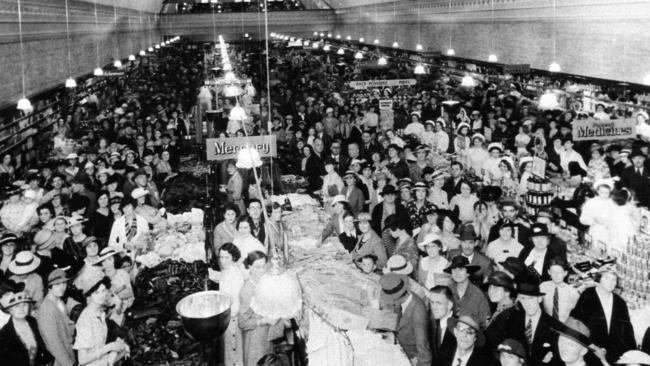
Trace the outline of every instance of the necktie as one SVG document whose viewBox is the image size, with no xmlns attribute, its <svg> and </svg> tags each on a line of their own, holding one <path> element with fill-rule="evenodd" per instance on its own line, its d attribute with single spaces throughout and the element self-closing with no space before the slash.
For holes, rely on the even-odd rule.
<svg viewBox="0 0 650 366">
<path fill-rule="evenodd" d="M 639 168 L 637 168 L 637 174 L 639 175 L 643 174 L 641 172 L 641 169 Z"/>
<path fill-rule="evenodd" d="M 554 291 L 553 300 L 553 311 L 552 315 L 555 319 L 559 319 L 559 294 L 558 287 L 556 286 Z"/>
<path fill-rule="evenodd" d="M 439 346 L 441 345 L 442 337 L 441 330 L 441 326 L 440 319 L 436 319 L 435 321 L 436 329 L 436 345 Z"/>
<path fill-rule="evenodd" d="M 532 319 L 530 318 L 529 317 L 525 328 L 525 335 L 529 346 L 532 345 L 533 339 Z"/>
</svg>

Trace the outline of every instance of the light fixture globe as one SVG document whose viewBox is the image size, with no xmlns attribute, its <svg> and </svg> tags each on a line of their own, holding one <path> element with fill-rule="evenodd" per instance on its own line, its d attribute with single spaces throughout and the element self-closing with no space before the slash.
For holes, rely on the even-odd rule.
<svg viewBox="0 0 650 366">
<path fill-rule="evenodd" d="M 327 44 L 323 47 L 323 51 L 328 52 L 332 49 L 331 48 L 329 44 Z"/>
<path fill-rule="evenodd" d="M 446 55 L 449 56 L 455 56 L 455 52 L 454 49 L 450 48 L 446 51 Z"/>
<path fill-rule="evenodd" d="M 550 64 L 549 69 L 550 72 L 559 72 L 561 71 L 561 67 L 560 67 L 559 63 L 558 63 L 554 61 Z"/>
<path fill-rule="evenodd" d="M 101 67 L 98 67 L 94 69 L 93 75 L 96 76 L 103 76 L 104 73 Z"/>
<path fill-rule="evenodd" d="M 72 78 L 67 78 L 65 82 L 65 87 L 68 88 L 73 88 L 77 87 L 77 85 L 76 81 Z"/>
<path fill-rule="evenodd" d="M 301 311 L 302 305 L 302 298 L 300 285 L 296 276 L 283 270 L 280 258 L 274 257 L 270 259 L 271 267 L 260 279 L 257 284 L 250 305 L 251 309 L 257 314 L 261 316 L 276 319 L 290 319 L 296 316 Z"/>
<path fill-rule="evenodd" d="M 336 37 L 336 39 L 341 39 L 341 35 L 339 34 L 337 34 Z"/>
<path fill-rule="evenodd" d="M 423 49 L 423 48 L 422 44 L 417 44 L 415 48 L 417 52 L 418 51 L 422 51 Z"/>
<path fill-rule="evenodd" d="M 135 61 L 136 59 L 135 55 L 131 54 L 130 56 L 129 54 L 128 60 L 131 61 Z"/>
<path fill-rule="evenodd" d="M 337 52 L 338 55 L 344 55 L 345 52 L 343 48 L 339 48 Z"/>
<path fill-rule="evenodd" d="M 234 83 L 238 81 L 237 77 L 235 75 L 231 70 L 224 75 L 224 78 L 227 83 Z"/>
<path fill-rule="evenodd" d="M 539 109 L 544 110 L 554 110 L 559 108 L 559 103 L 555 94 L 550 91 L 548 91 L 540 97 L 539 103 L 538 105 Z"/>
<path fill-rule="evenodd" d="M 328 38 L 332 38 L 332 33 L 328 33 L 327 36 Z"/>
<path fill-rule="evenodd" d="M 237 97 L 243 95 L 243 91 L 238 85 L 232 84 L 225 87 L 224 86 L 223 92 L 224 96 L 229 97 Z"/>
<path fill-rule="evenodd" d="M 304 40 L 303 46 L 309 46 L 310 42 L 306 40 L 305 42 Z"/>
<path fill-rule="evenodd" d="M 236 165 L 238 168 L 245 169 L 249 169 L 256 168 L 262 165 L 261 158 L 259 152 L 256 148 L 252 148 L 247 146 L 239 151 L 237 160 Z"/>
<path fill-rule="evenodd" d="M 414 69 L 414 74 L 419 75 L 421 75 L 426 74 L 426 70 L 424 66 L 421 64 L 417 64 Z"/>
<path fill-rule="evenodd" d="M 355 53 L 354 58 L 358 60 L 364 59 L 363 58 L 363 53 L 360 51 L 359 51 Z"/>
<path fill-rule="evenodd" d="M 646 74 L 643 79 L 642 83 L 645 85 L 649 85 L 650 87 L 650 74 Z"/>
<path fill-rule="evenodd" d="M 152 53 L 153 51 L 154 53 L 154 48 L 153 47 L 149 47 L 148 50 L 148 52 Z"/>
<path fill-rule="evenodd" d="M 461 81 L 461 86 L 467 88 L 472 88 L 476 86 L 476 83 L 473 77 L 467 75 L 463 77 Z"/>
<path fill-rule="evenodd" d="M 312 45 L 313 50 L 314 49 L 318 49 L 319 48 L 319 44 L 318 42 L 314 42 Z"/>
<path fill-rule="evenodd" d="M 157 44 L 153 47 L 157 50 L 161 49 L 160 48 L 160 45 L 158 44 Z"/>
<path fill-rule="evenodd" d="M 359 39 L 359 43 L 364 43 L 365 41 L 366 40 L 362 37 L 360 38 Z"/>
<path fill-rule="evenodd" d="M 325 36 L 326 35 L 322 32 L 321 31 L 320 36 L 321 38 Z"/>
<path fill-rule="evenodd" d="M 496 55 L 494 54 L 490 54 L 488 57 L 488 62 L 493 62 L 493 63 L 498 61 L 498 59 Z"/>
<path fill-rule="evenodd" d="M 383 66 L 387 65 L 387 61 L 386 57 L 382 56 L 378 59 L 377 63 L 379 66 Z"/>
<path fill-rule="evenodd" d="M 238 104 L 236 104 L 236 106 L 232 108 L 229 115 L 229 119 L 234 121 L 238 121 L 240 122 L 246 119 L 247 115 L 244 109 Z"/>
<path fill-rule="evenodd" d="M 113 66 L 118 69 L 122 68 L 123 65 L 122 64 L 121 60 L 115 60 Z"/>
<path fill-rule="evenodd" d="M 24 97 L 20 99 L 17 104 L 17 109 L 21 110 L 25 112 L 28 112 L 33 110 L 33 108 L 31 102 L 26 98 Z"/>
<path fill-rule="evenodd" d="M 351 41 L 352 39 L 352 38 L 349 34 L 346 38 L 346 40 Z"/>
<path fill-rule="evenodd" d="M 399 43 L 397 42 L 393 42 L 392 46 L 393 48 L 397 48 L 399 47 Z"/>
<path fill-rule="evenodd" d="M 146 52 L 144 50 L 140 50 L 139 55 L 139 56 L 143 56 L 142 57 L 146 55 Z"/>
<path fill-rule="evenodd" d="M 318 36 L 318 32 L 314 32 L 313 34 L 314 36 Z"/>
<path fill-rule="evenodd" d="M 373 43 L 375 44 L 379 44 L 381 42 L 377 39 L 374 39 Z"/>
</svg>

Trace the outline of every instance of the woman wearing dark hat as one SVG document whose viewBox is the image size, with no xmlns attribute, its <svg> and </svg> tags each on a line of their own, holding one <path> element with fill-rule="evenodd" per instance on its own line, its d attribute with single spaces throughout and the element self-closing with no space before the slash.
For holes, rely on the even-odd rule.
<svg viewBox="0 0 650 366">
<path fill-rule="evenodd" d="M 54 366 L 72 366 L 76 364 L 76 357 L 72 347 L 74 336 L 74 324 L 70 319 L 65 311 L 66 307 L 62 299 L 67 287 L 68 279 L 64 271 L 60 269 L 56 269 L 49 274 L 48 279 L 48 289 L 47 294 L 39 309 L 37 316 L 38 326 L 39 331 L 43 338 L 45 346 L 55 359 Z"/>
<path fill-rule="evenodd" d="M 408 203 L 406 207 L 409 212 L 412 229 L 415 234 L 419 233 L 421 227 L 426 221 L 426 214 L 436 207 L 426 199 L 428 190 L 428 185 L 421 181 L 415 184 L 412 188 L 415 198 Z"/>
<path fill-rule="evenodd" d="M 416 161 L 409 164 L 410 177 L 413 182 L 418 182 L 424 180 L 424 169 L 432 165 L 427 161 L 427 157 L 431 149 L 425 145 L 418 145 L 414 151 L 416 157 Z"/>
<path fill-rule="evenodd" d="M 500 343 L 497 347 L 496 350 L 498 354 L 498 359 L 501 366 L 523 366 L 527 365 L 527 356 L 523 345 L 519 342 L 513 339 L 509 338 Z"/>
<path fill-rule="evenodd" d="M 488 287 L 487 294 L 490 302 L 495 308 L 494 312 L 491 317 L 485 330 L 485 333 L 490 349 L 506 338 L 507 328 L 509 327 L 513 312 L 518 310 L 515 305 L 516 293 L 514 280 L 504 272 L 498 271 L 494 271 L 487 280 Z"/>
<path fill-rule="evenodd" d="M 558 255 L 549 248 L 550 240 L 552 235 L 545 224 L 536 223 L 531 226 L 530 239 L 533 245 L 525 248 L 520 252 L 518 258 L 529 268 L 530 272 L 534 274 L 541 282 L 546 281 L 551 279 L 548 270 L 552 260 Z"/>
<path fill-rule="evenodd" d="M 108 246 L 112 247 L 117 250 L 125 249 L 130 250 L 134 249 L 137 245 L 141 245 L 146 235 L 149 231 L 149 226 L 146 219 L 134 212 L 138 202 L 131 197 L 125 197 L 120 204 L 120 210 L 123 215 L 115 220 L 112 227 L 108 242 Z"/>
<path fill-rule="evenodd" d="M 110 343 L 106 343 L 108 334 L 108 330 L 106 322 L 106 315 L 104 312 L 104 307 L 107 301 L 111 285 L 109 279 L 105 277 L 100 272 L 89 279 L 80 288 L 86 300 L 86 306 L 82 311 L 76 323 L 76 335 L 73 347 L 78 353 L 78 361 L 79 365 L 90 366 L 111 365 L 125 356 L 129 353 L 129 349 L 125 342 L 120 338 Z"/>
<path fill-rule="evenodd" d="M 97 195 L 97 210 L 93 213 L 91 221 L 92 232 L 93 236 L 97 237 L 102 243 L 106 244 L 110 235 L 110 230 L 114 221 L 113 215 L 110 209 L 110 193 L 107 191 L 100 191 Z"/>
<path fill-rule="evenodd" d="M 397 179 L 408 178 L 410 174 L 408 165 L 404 159 L 400 157 L 400 154 L 403 150 L 403 148 L 396 144 L 393 143 L 388 146 L 388 163 L 387 168 L 393 176 Z"/>
<path fill-rule="evenodd" d="M 53 357 L 47 350 L 39 332 L 37 322 L 30 314 L 30 307 L 34 302 L 26 292 L 6 292 L 0 299 L 0 305 L 3 311 L 8 313 L 12 316 L 10 320 L 0 331 L 0 354 L 3 364 L 14 366 L 24 366 L 47 365 L 53 362 Z"/>
<path fill-rule="evenodd" d="M 16 235 L 11 233 L 4 233 L 0 239 L 0 275 L 4 275 L 8 273 L 8 269 L 16 254 L 17 242 L 18 239 Z"/>
</svg>

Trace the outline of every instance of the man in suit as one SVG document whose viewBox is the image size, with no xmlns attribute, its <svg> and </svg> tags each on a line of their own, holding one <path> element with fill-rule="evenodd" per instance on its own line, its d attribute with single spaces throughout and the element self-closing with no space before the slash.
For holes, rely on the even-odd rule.
<svg viewBox="0 0 650 366">
<path fill-rule="evenodd" d="M 477 266 L 471 265 L 465 256 L 459 255 L 452 259 L 449 267 L 443 272 L 450 273 L 453 281 L 453 286 L 451 289 L 454 296 L 454 301 L 459 314 L 466 314 L 477 320 L 483 329 L 486 325 L 491 313 L 488 301 L 483 292 L 475 285 L 470 282 L 470 274 L 481 269 Z"/>
<path fill-rule="evenodd" d="M 645 167 L 645 162 L 646 158 L 640 150 L 635 150 L 629 155 L 633 165 L 624 169 L 621 175 L 621 185 L 632 190 L 637 198 L 640 205 L 648 207 L 650 206 L 650 172 Z"/>
<path fill-rule="evenodd" d="M 541 209 L 536 216 L 535 222 L 545 224 L 552 235 L 550 240 L 549 247 L 556 255 L 566 262 L 567 260 L 567 246 L 566 242 L 562 239 L 555 235 L 559 230 L 555 222 L 555 215 L 549 210 L 545 209 Z"/>
<path fill-rule="evenodd" d="M 447 194 L 448 199 L 451 200 L 455 195 L 460 194 L 460 188 L 463 178 L 463 164 L 457 161 L 451 162 L 450 171 L 451 176 L 446 180 L 442 188 Z"/>
<path fill-rule="evenodd" d="M 362 143 L 360 147 L 360 157 L 364 159 L 369 162 L 373 161 L 372 160 L 372 154 L 379 151 L 379 149 L 374 141 L 373 142 L 371 131 L 364 131 L 362 134 Z"/>
<path fill-rule="evenodd" d="M 491 366 L 493 357 L 483 348 L 484 342 L 484 337 L 481 331 L 477 320 L 470 316 L 466 315 L 461 315 L 458 319 L 452 322 L 454 335 L 456 340 L 456 345 L 455 350 L 442 360 L 441 365 L 445 366 Z"/>
<path fill-rule="evenodd" d="M 414 296 L 408 289 L 409 279 L 407 276 L 393 273 L 387 273 L 380 278 L 380 285 L 382 290 L 380 294 L 380 301 L 383 306 L 395 309 L 400 315 L 397 330 L 397 338 L 399 343 L 413 365 L 420 366 L 431 366 L 431 351 L 429 345 L 428 322 L 427 310 L 423 302 L 418 296 Z"/>
<path fill-rule="evenodd" d="M 551 280 L 549 272 L 551 261 L 557 256 L 549 247 L 551 235 L 548 231 L 547 226 L 539 223 L 534 223 L 531 228 L 530 238 L 533 244 L 533 247 L 526 247 L 519 253 L 519 258 L 532 272 L 533 268 L 540 282 Z"/>
<path fill-rule="evenodd" d="M 357 176 L 354 171 L 348 170 L 343 178 L 346 184 L 341 193 L 345 197 L 348 202 L 351 212 L 356 216 L 363 211 L 363 207 L 365 202 L 365 198 L 363 193 L 357 186 Z"/>
<path fill-rule="evenodd" d="M 614 364 L 624 352 L 636 348 L 636 341 L 627 306 L 624 300 L 618 295 L 614 293 L 618 279 L 618 275 L 613 266 L 608 266 L 602 269 L 598 285 L 588 289 L 583 292 L 571 314 L 571 316 L 584 323 L 591 333 L 591 339 L 595 345 L 606 349 L 606 358 L 610 364 Z"/>
<path fill-rule="evenodd" d="M 518 217 L 518 207 L 515 201 L 509 200 L 504 200 L 500 202 L 501 217 L 496 224 L 491 227 L 487 242 L 489 243 L 495 240 L 499 237 L 499 229 L 504 221 L 508 221 L 514 223 L 513 232 L 513 237 L 516 238 L 519 243 L 528 247 L 530 231 L 528 223 Z"/>
<path fill-rule="evenodd" d="M 432 354 L 432 364 L 436 365 L 441 363 L 443 359 L 446 359 L 452 356 L 451 353 L 455 351 L 456 345 L 455 337 L 453 333 L 453 329 L 449 324 L 453 317 L 454 304 L 453 293 L 447 286 L 437 285 L 430 290 L 429 301 L 432 319 L 431 324 L 431 339 L 430 346 Z"/>
<path fill-rule="evenodd" d="M 336 171 L 339 175 L 343 175 L 349 167 L 349 161 L 347 157 L 341 154 L 341 143 L 338 139 L 332 142 L 330 149 L 331 153 L 329 158 L 334 162 L 334 166 Z"/>
<path fill-rule="evenodd" d="M 589 329 L 580 321 L 574 318 L 569 318 L 563 323 L 558 324 L 557 328 L 552 328 L 552 330 L 558 333 L 558 354 L 561 361 L 558 365 L 568 365 L 601 366 L 607 363 L 600 361 L 604 359 L 604 351 L 593 344 L 591 340 Z M 589 353 L 590 350 L 595 352 L 593 354 Z M 624 364 L 618 361 L 617 364 Z"/>
<path fill-rule="evenodd" d="M 478 286 L 485 282 L 485 281 L 492 271 L 492 263 L 490 259 L 476 250 L 477 240 L 478 238 L 474 229 L 473 224 L 469 223 L 464 225 L 460 228 L 460 234 L 461 248 L 449 251 L 448 255 L 449 259 L 461 255 L 465 257 L 471 265 L 479 268 L 478 270 L 473 272 L 470 276 L 472 283 Z"/>
<path fill-rule="evenodd" d="M 551 330 L 551 326 L 556 328 L 557 321 L 542 310 L 541 304 L 544 294 L 539 291 L 539 282 L 533 278 L 529 278 L 521 281 L 517 284 L 517 300 L 522 307 L 514 312 L 510 320 L 510 325 L 507 329 L 507 337 L 517 340 L 523 344 L 526 349 L 528 358 L 531 366 L 557 365 L 559 361 L 555 346 L 557 343 L 557 334 Z"/>
</svg>

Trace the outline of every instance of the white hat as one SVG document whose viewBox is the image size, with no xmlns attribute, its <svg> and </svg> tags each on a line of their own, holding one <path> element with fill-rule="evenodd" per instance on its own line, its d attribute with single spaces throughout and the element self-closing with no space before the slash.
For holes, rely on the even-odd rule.
<svg viewBox="0 0 650 366">
<path fill-rule="evenodd" d="M 105 175 L 110 176 L 115 173 L 114 172 L 112 168 L 103 168 L 97 171 L 96 176 L 98 176 L 102 174 L 107 174 Z"/>
<path fill-rule="evenodd" d="M 426 246 L 433 243 L 438 242 L 441 249 L 442 249 L 442 244 L 440 241 L 440 237 L 438 233 L 433 232 L 428 234 L 423 238 L 422 242 L 418 243 L 418 247 L 422 250 L 425 250 Z"/>
<path fill-rule="evenodd" d="M 76 225 L 81 224 L 87 221 L 87 219 L 82 216 L 76 214 L 69 218 L 68 223 L 68 227 L 71 227 Z"/>
<path fill-rule="evenodd" d="M 92 162 L 88 161 L 84 166 L 84 169 L 87 169 L 95 166 Z"/>
<path fill-rule="evenodd" d="M 464 127 L 469 128 L 467 129 L 471 131 L 471 126 L 467 123 L 463 122 L 459 124 L 456 129 L 456 132 L 458 132 Z"/>
<path fill-rule="evenodd" d="M 436 119 L 435 123 L 439 123 L 442 124 L 443 128 L 446 127 L 446 121 L 441 117 L 440 117 Z"/>
<path fill-rule="evenodd" d="M 335 204 L 343 202 L 348 203 L 348 200 L 344 197 L 346 196 L 340 195 L 336 195 L 333 199 L 331 203 L 332 208 Z"/>
<path fill-rule="evenodd" d="M 137 199 L 146 196 L 149 192 L 143 188 L 137 187 L 131 193 L 132 198 Z"/>
<path fill-rule="evenodd" d="M 90 264 L 94 265 L 98 265 L 106 259 L 115 255 L 119 255 L 122 251 L 118 251 L 115 249 L 110 247 L 106 247 L 100 251 L 98 258 L 97 258 Z"/>
<path fill-rule="evenodd" d="M 480 133 L 476 133 L 472 135 L 471 139 L 473 140 L 477 138 L 481 139 L 484 143 L 486 140 L 486 139 L 484 135 Z"/>
<path fill-rule="evenodd" d="M 411 263 L 406 260 L 406 258 L 401 255 L 392 255 L 388 260 L 383 270 L 383 274 L 392 273 L 404 275 L 410 275 L 413 271 L 413 267 Z"/>
<path fill-rule="evenodd" d="M 650 365 L 650 355 L 638 350 L 631 350 L 624 353 L 615 364 L 624 365 L 629 365 L 633 364 L 642 365 Z"/>
<path fill-rule="evenodd" d="M 329 108 L 326 108 L 326 113 L 333 113 L 334 111 L 335 110 L 331 107 L 327 107 Z"/>
<path fill-rule="evenodd" d="M 22 275 L 30 273 L 36 270 L 39 266 L 41 262 L 40 258 L 35 256 L 32 252 L 28 251 L 22 251 L 17 253 L 14 259 L 10 263 L 8 268 L 10 272 L 16 275 Z"/>
<path fill-rule="evenodd" d="M 527 163 L 533 162 L 533 157 L 529 156 L 522 156 L 519 161 L 519 165 L 520 167 Z"/>
<path fill-rule="evenodd" d="M 73 153 L 68 154 L 66 158 L 66 160 L 75 159 L 79 158 L 77 154 L 73 152 Z"/>
<path fill-rule="evenodd" d="M 615 179 L 611 178 L 600 178 L 602 179 L 597 179 L 594 183 L 593 187 L 597 189 L 599 186 L 603 185 L 607 186 L 610 190 L 613 190 L 615 185 Z"/>
<path fill-rule="evenodd" d="M 513 159 L 509 156 L 505 156 L 500 159 L 500 162 L 507 162 L 513 170 L 515 167 Z"/>
<path fill-rule="evenodd" d="M 499 152 L 503 152 L 504 150 L 504 149 L 501 143 L 495 142 L 488 144 L 488 152 L 492 150 L 493 149 L 497 149 L 501 151 Z"/>
</svg>

